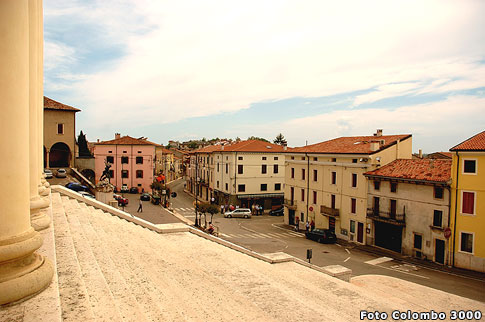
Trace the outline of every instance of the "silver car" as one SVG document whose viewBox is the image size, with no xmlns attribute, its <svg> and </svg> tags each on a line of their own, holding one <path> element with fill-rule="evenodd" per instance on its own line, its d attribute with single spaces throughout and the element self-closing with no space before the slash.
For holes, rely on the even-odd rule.
<svg viewBox="0 0 485 322">
<path fill-rule="evenodd" d="M 58 169 L 56 175 L 57 178 L 65 178 L 67 177 L 67 173 L 65 169 Z"/>
<path fill-rule="evenodd" d="M 250 209 L 246 208 L 238 208 L 232 211 L 226 212 L 224 214 L 225 219 L 226 218 L 238 217 L 245 218 L 251 218 L 251 216 L 252 214 Z"/>
</svg>

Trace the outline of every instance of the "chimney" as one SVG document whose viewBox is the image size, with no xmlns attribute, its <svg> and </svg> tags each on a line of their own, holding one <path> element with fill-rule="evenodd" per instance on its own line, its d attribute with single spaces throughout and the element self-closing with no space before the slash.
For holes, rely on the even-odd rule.
<svg viewBox="0 0 485 322">
<path fill-rule="evenodd" d="M 374 136 L 378 137 L 382 136 L 383 130 L 381 129 L 377 129 L 376 134 L 375 132 Z"/>
<path fill-rule="evenodd" d="M 115 133 L 115 139 L 120 139 L 121 135 L 120 137 L 120 133 Z"/>
<path fill-rule="evenodd" d="M 99 137 L 97 140 L 97 143 L 101 142 L 100 141 Z"/>
<path fill-rule="evenodd" d="M 380 146 L 380 142 L 378 141 L 371 141 L 370 144 L 370 150 L 373 152 L 378 150 Z"/>
<path fill-rule="evenodd" d="M 419 158 L 422 159 L 423 157 L 422 149 L 419 149 Z"/>
</svg>

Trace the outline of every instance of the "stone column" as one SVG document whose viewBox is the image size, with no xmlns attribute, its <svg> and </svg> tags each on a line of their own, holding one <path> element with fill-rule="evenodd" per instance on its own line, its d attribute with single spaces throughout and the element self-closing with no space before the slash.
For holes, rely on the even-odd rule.
<svg viewBox="0 0 485 322">
<path fill-rule="evenodd" d="M 41 198 L 38 192 L 45 193 L 47 189 L 41 185 L 38 166 L 39 164 L 39 151 L 38 147 L 40 143 L 38 125 L 39 96 L 41 93 L 39 86 L 39 71 L 38 64 L 40 63 L 38 58 L 39 48 L 39 17 L 41 13 L 38 0 L 29 0 L 29 153 L 30 203 L 31 223 L 34 229 L 38 231 L 49 227 L 50 223 L 50 218 L 47 211 L 50 204 L 50 197 Z M 43 188 L 39 190 L 39 186 Z"/>
<path fill-rule="evenodd" d="M 42 290 L 49 285 L 53 275 L 53 267 L 50 261 L 34 252 L 42 245 L 42 236 L 31 227 L 30 218 L 29 151 L 29 6 L 28 0 L 1 0 L 0 5 L 0 60 L 2 64 L 0 71 L 0 107 L 2 114 L 0 121 L 0 149 L 6 152 L 3 158 L 0 158 L 0 175 L 2 182 L 0 190 L 0 305 L 17 301 L 34 294 Z"/>
</svg>

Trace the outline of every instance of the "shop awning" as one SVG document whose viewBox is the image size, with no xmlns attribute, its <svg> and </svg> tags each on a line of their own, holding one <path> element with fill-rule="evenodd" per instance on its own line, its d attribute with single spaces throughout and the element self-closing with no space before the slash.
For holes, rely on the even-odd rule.
<svg viewBox="0 0 485 322">
<path fill-rule="evenodd" d="M 284 197 L 284 193 L 269 193 L 267 194 L 254 194 L 238 195 L 236 196 L 240 199 L 257 198 L 282 198 Z"/>
</svg>

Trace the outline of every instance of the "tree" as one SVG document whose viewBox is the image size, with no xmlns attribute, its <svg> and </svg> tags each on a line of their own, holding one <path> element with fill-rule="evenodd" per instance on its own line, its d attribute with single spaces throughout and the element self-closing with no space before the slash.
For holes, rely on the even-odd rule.
<svg viewBox="0 0 485 322">
<path fill-rule="evenodd" d="M 247 140 L 258 140 L 270 143 L 271 142 L 266 139 L 260 137 L 252 136 L 250 138 L 249 136 Z"/>
<path fill-rule="evenodd" d="M 197 142 L 193 141 L 192 141 L 188 144 L 188 148 L 192 149 L 196 149 L 198 146 Z"/>
<path fill-rule="evenodd" d="M 87 142 L 85 134 L 83 134 L 82 129 L 78 137 L 79 156 L 82 157 L 92 157 L 92 156 L 87 145 Z"/>
<path fill-rule="evenodd" d="M 276 137 L 274 141 L 272 142 L 275 144 L 282 145 L 286 145 L 287 143 L 287 142 L 283 135 L 281 134 L 283 133 L 279 133 Z"/>
</svg>

